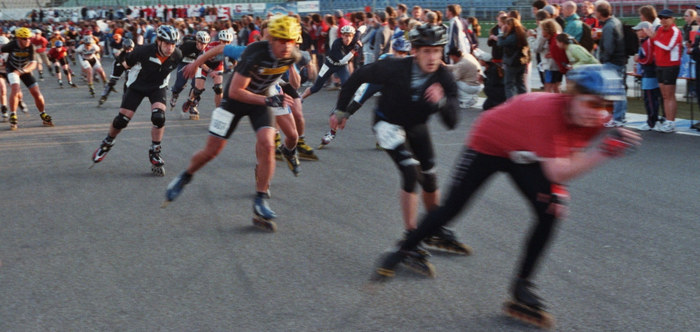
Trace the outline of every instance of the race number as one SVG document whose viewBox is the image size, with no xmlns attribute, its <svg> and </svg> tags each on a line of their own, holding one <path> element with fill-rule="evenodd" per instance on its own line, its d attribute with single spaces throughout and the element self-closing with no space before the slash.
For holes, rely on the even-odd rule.
<svg viewBox="0 0 700 332">
<path fill-rule="evenodd" d="M 384 149 L 388 150 L 392 150 L 405 142 L 406 138 L 406 134 L 404 130 L 401 126 L 396 125 L 383 121 L 379 121 L 374 125 L 373 129 L 374 129 L 378 144 Z"/>
<path fill-rule="evenodd" d="M 218 107 L 213 111 L 212 116 L 211 123 L 210 121 L 209 131 L 214 134 L 222 137 L 226 136 L 232 122 L 234 115 L 233 113 L 227 111 L 220 107 Z"/>
</svg>

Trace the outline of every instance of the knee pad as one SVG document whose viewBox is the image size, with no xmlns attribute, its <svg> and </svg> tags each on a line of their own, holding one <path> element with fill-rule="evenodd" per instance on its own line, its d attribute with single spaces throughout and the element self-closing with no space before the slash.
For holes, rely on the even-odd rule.
<svg viewBox="0 0 700 332">
<path fill-rule="evenodd" d="M 111 77 L 108 83 L 111 86 L 117 85 L 116 84 L 118 80 L 118 78 L 116 78 L 112 77 L 112 79 Z"/>
<path fill-rule="evenodd" d="M 54 66 L 54 70 L 57 75 L 60 71 L 60 67 L 58 66 Z"/>
<path fill-rule="evenodd" d="M 131 119 L 120 113 L 114 119 L 112 124 L 115 129 L 121 129 L 125 128 L 128 124 L 130 120 Z"/>
<path fill-rule="evenodd" d="M 402 179 L 402 187 L 403 191 L 411 193 L 415 192 L 416 186 L 419 176 L 419 164 L 416 160 L 411 158 L 403 160 L 399 165 L 399 169 L 401 173 Z"/>
<path fill-rule="evenodd" d="M 64 74 L 67 75 L 69 74 L 69 71 L 67 69 L 63 69 Z"/>
<path fill-rule="evenodd" d="M 192 88 L 193 94 L 193 95 L 195 98 L 199 98 L 201 94 L 206 90 L 202 89 L 199 89 L 195 87 Z"/>
<path fill-rule="evenodd" d="M 437 176 L 433 168 L 430 170 L 421 172 L 421 176 L 419 180 L 419 181 L 424 192 L 426 192 L 431 193 L 436 191 L 437 189 Z"/>
<path fill-rule="evenodd" d="M 165 111 L 161 109 L 155 108 L 152 111 L 151 118 L 152 124 L 157 128 L 161 128 L 164 126 L 165 122 Z"/>
<path fill-rule="evenodd" d="M 222 84 L 214 84 L 212 88 L 215 93 L 216 94 L 218 95 L 223 93 L 223 91 Z"/>
</svg>

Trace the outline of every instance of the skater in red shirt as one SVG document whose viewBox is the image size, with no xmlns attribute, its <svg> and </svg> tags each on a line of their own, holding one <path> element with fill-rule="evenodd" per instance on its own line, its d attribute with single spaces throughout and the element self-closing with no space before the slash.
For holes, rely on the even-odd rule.
<svg viewBox="0 0 700 332">
<path fill-rule="evenodd" d="M 533 291 L 532 275 L 538 261 L 551 239 L 552 232 L 557 221 L 565 217 L 567 210 L 568 192 L 564 184 L 612 158 L 622 156 L 626 151 L 640 145 L 641 137 L 634 132 L 621 128 L 605 129 L 603 125 L 610 118 L 613 102 L 625 96 L 621 78 L 613 71 L 598 65 L 585 65 L 570 71 L 567 77 L 568 89 L 564 94 L 534 93 L 521 95 L 484 113 L 475 123 L 466 142 L 466 148 L 457 163 L 448 194 L 441 207 L 430 211 L 422 220 L 416 230 L 407 237 L 398 250 L 387 255 L 374 275 L 375 281 L 393 277 L 396 266 L 401 262 L 411 267 L 417 263 L 429 264 L 426 258 L 413 254 L 413 249 L 423 240 L 455 218 L 490 176 L 500 171 L 508 173 L 536 212 L 537 221 L 525 245 L 525 251 L 512 286 L 513 300 L 506 303 L 506 313 L 515 317 L 543 327 L 551 326 L 553 321 L 550 315 L 543 311 L 544 305 Z"/>
</svg>

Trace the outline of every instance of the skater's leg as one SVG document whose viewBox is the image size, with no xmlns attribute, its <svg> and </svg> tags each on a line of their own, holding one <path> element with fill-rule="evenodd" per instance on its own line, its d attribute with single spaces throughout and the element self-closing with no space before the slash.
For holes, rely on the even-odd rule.
<svg viewBox="0 0 700 332">
<path fill-rule="evenodd" d="M 567 211 L 568 194 L 563 186 L 552 184 L 544 174 L 539 163 L 525 165 L 517 165 L 513 164 L 510 168 L 509 173 L 519 189 L 526 197 L 535 210 L 537 217 L 537 222 L 531 232 L 525 245 L 525 251 L 521 259 L 517 277 L 528 280 L 533 273 L 539 259 L 549 243 L 557 220 L 565 216 Z"/>
<path fill-rule="evenodd" d="M 419 170 L 419 162 L 413 158 L 413 154 L 408 149 L 405 142 L 394 149 L 387 149 L 385 150 L 395 163 L 400 173 L 402 182 L 401 187 L 401 191 L 399 197 L 403 218 L 405 229 L 411 230 L 416 228 L 416 219 L 418 207 L 418 197 L 416 192 L 416 186 L 418 182 Z"/>
<path fill-rule="evenodd" d="M 256 155 L 257 159 L 256 178 L 256 192 L 267 192 L 269 185 L 274 173 L 275 168 L 274 149 L 274 145 L 275 127 L 262 127 L 256 131 Z"/>
<path fill-rule="evenodd" d="M 157 102 L 152 104 L 151 120 L 153 125 L 151 132 L 152 140 L 155 142 L 161 142 L 164 134 L 165 115 L 165 111 L 166 107 L 164 102 Z"/>
<path fill-rule="evenodd" d="M 297 131 L 294 117 L 290 114 L 286 114 L 284 115 L 280 115 L 275 117 L 278 125 L 285 137 L 285 147 L 289 150 L 295 150 L 298 139 L 298 135 Z"/>
<path fill-rule="evenodd" d="M 480 154 L 472 150 L 466 149 L 459 158 L 453 172 L 451 181 L 447 195 L 441 206 L 428 212 L 418 223 L 418 228 L 407 237 L 401 247 L 402 250 L 410 250 L 416 247 L 422 241 L 433 234 L 459 214 L 469 201 L 473 195 L 490 176 L 501 169 L 507 159 Z"/>
<path fill-rule="evenodd" d="M 134 115 L 134 111 L 122 108 L 121 107 L 119 113 L 110 126 L 108 135 L 112 138 L 116 138 L 119 134 L 127 125 L 130 120 Z"/>
<path fill-rule="evenodd" d="M 44 98 L 40 91 L 38 84 L 36 84 L 29 88 L 30 93 L 33 97 L 35 102 L 35 105 L 41 114 L 44 112 L 45 104 Z"/>
<path fill-rule="evenodd" d="M 188 174 L 192 175 L 200 169 L 210 161 L 214 159 L 222 151 L 226 144 L 226 139 L 211 135 L 209 135 L 206 143 L 205 147 L 194 154 L 191 159 L 186 171 Z"/>
<path fill-rule="evenodd" d="M 404 224 L 404 228 L 407 230 L 412 230 L 416 228 L 416 221 L 418 210 L 418 195 L 414 192 L 409 192 L 402 190 L 400 192 L 400 202 Z"/>
<path fill-rule="evenodd" d="M 220 71 L 216 71 L 212 74 L 213 76 L 213 86 L 212 88 L 214 92 L 214 99 L 216 107 L 218 107 L 223 97 L 223 90 L 222 86 L 223 80 L 223 73 Z"/>
</svg>

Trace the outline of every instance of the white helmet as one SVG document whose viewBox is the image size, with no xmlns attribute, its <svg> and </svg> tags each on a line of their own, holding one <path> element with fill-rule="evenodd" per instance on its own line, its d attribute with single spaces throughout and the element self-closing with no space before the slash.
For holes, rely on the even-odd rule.
<svg viewBox="0 0 700 332">
<path fill-rule="evenodd" d="M 221 41 L 231 42 L 233 39 L 233 35 L 229 29 L 223 29 L 225 30 L 220 30 L 218 33 L 218 39 Z"/>
<path fill-rule="evenodd" d="M 88 45 L 90 45 L 95 43 L 94 37 L 91 35 L 86 35 L 83 39 L 84 43 Z"/>
<path fill-rule="evenodd" d="M 9 43 L 9 39 L 8 38 L 4 36 L 0 36 L 0 46 Z"/>
<path fill-rule="evenodd" d="M 211 38 L 208 32 L 206 31 L 198 31 L 195 36 L 195 40 L 198 42 L 205 44 L 207 44 L 209 43 Z"/>
<path fill-rule="evenodd" d="M 179 32 L 173 27 L 169 25 L 162 25 L 158 27 L 157 32 L 157 39 L 163 41 L 173 44 L 177 43 L 179 39 Z"/>
<path fill-rule="evenodd" d="M 340 29 L 340 33 L 343 34 L 355 34 L 356 31 L 354 27 L 350 25 L 345 25 Z"/>
</svg>

